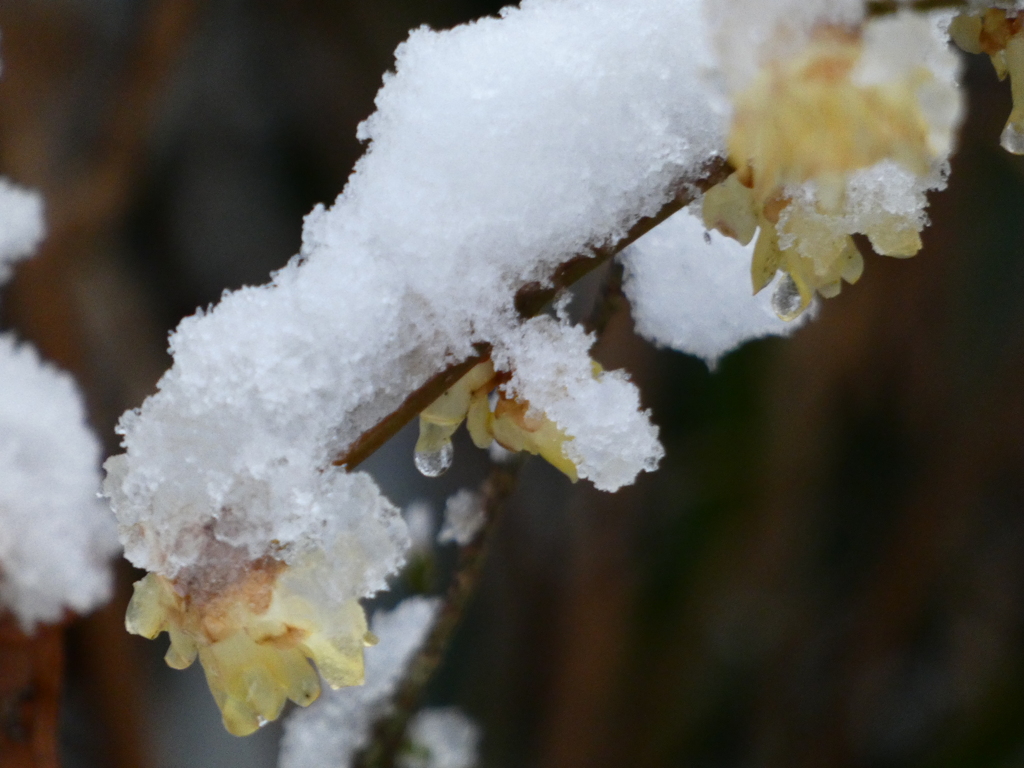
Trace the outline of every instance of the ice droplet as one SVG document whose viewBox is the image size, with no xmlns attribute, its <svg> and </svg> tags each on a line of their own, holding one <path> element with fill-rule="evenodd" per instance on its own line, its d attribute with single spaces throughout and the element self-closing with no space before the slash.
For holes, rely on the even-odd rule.
<svg viewBox="0 0 1024 768">
<path fill-rule="evenodd" d="M 795 282 L 789 274 L 784 274 L 777 285 L 771 300 L 772 307 L 779 318 L 787 321 L 796 318 L 801 312 L 802 299 L 797 286 Z"/>
<path fill-rule="evenodd" d="M 445 473 L 452 466 L 454 450 L 451 440 L 446 440 L 437 451 L 425 452 L 415 451 L 414 456 L 414 463 L 419 472 L 426 477 L 437 477 Z"/>
<path fill-rule="evenodd" d="M 1011 153 L 1019 155 L 1024 154 L 1024 135 L 1013 122 L 1008 122 L 1004 130 L 1001 135 L 1000 142 L 1001 146 L 1006 150 Z"/>
</svg>

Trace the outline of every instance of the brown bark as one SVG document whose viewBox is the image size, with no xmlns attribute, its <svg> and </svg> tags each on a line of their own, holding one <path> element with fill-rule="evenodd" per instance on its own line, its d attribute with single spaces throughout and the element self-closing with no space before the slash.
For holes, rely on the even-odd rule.
<svg viewBox="0 0 1024 768">
<path fill-rule="evenodd" d="M 34 635 L 26 635 L 11 617 L 0 618 L 0 768 L 54 768 L 58 767 L 58 712 L 64 662 L 63 647 L 63 625 L 37 627 Z"/>
</svg>

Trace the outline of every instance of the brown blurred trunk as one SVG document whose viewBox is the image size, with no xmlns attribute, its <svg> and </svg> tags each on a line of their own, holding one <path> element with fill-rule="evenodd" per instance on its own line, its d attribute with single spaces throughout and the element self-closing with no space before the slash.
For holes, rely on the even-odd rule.
<svg viewBox="0 0 1024 768">
<path fill-rule="evenodd" d="M 93 423 L 107 427 L 120 411 L 151 389 L 164 362 L 146 334 L 154 323 L 144 308 L 116 255 L 115 243 L 143 173 L 151 127 L 181 54 L 194 29 L 200 4 L 187 0 L 155 0 L 139 13 L 137 38 L 126 48 L 101 115 L 76 113 L 73 90 L 66 85 L 95 52 L 72 15 L 50 7 L 10 6 L 0 16 L 4 33 L 5 90 L 0 98 L 2 108 L 0 166 L 17 181 L 44 193 L 48 235 L 35 257 L 21 265 L 4 295 L 4 318 L 46 358 L 72 373 L 85 392 Z M 139 663 L 122 626 L 130 579 L 124 572 L 114 604 L 77 625 L 72 637 L 72 657 L 92 710 L 88 713 L 103 745 L 105 765 L 115 768 L 138 768 L 147 764 Z M 28 638 L 9 622 L 0 625 L 0 768 L 56 768 L 58 702 L 63 673 L 63 629 L 43 628 Z M 79 145 L 69 141 L 61 118 L 85 122 L 94 117 L 100 125 L 92 138 Z M 121 290 L 113 302 L 95 288 Z M 112 359 L 117 364 L 100 366 L 95 361 Z"/>
<path fill-rule="evenodd" d="M 58 710 L 64 662 L 63 647 L 63 625 L 38 627 L 33 637 L 26 635 L 10 617 L 0 618 L 0 768 L 56 768 L 58 764 Z"/>
</svg>

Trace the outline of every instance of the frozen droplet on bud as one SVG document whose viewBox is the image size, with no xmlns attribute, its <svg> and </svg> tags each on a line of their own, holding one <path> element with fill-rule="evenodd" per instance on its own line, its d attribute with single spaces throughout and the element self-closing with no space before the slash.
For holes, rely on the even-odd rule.
<svg viewBox="0 0 1024 768">
<path fill-rule="evenodd" d="M 791 320 L 797 317 L 802 312 L 802 298 L 795 282 L 789 274 L 784 274 L 776 286 L 771 302 L 773 309 L 780 319 Z"/>
<path fill-rule="evenodd" d="M 437 450 L 431 451 L 415 451 L 414 456 L 414 463 L 419 472 L 426 477 L 437 477 L 445 473 L 452 466 L 454 450 L 451 440 L 445 440 Z"/>
<path fill-rule="evenodd" d="M 1016 123 L 1008 121 L 1001 135 L 1000 142 L 1001 146 L 1010 153 L 1020 155 L 1024 154 L 1024 133 Z"/>
</svg>

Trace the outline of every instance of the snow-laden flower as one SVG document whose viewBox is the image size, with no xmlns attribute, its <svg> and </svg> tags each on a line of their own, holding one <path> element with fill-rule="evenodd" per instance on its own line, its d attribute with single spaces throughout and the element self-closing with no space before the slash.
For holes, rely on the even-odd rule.
<svg viewBox="0 0 1024 768">
<path fill-rule="evenodd" d="M 477 365 L 420 414 L 420 433 L 416 448 L 417 456 L 439 455 L 451 450 L 450 438 L 465 420 L 469 434 L 477 447 L 487 449 L 495 441 L 513 453 L 523 451 L 542 457 L 575 482 L 578 478 L 576 467 L 566 454 L 564 447 L 571 438 L 544 414 L 531 407 L 528 401 L 512 397 L 498 386 L 509 379 L 507 374 L 496 373 L 492 362 L 488 360 Z M 491 394 L 497 388 L 493 412 L 491 408 Z"/>
<path fill-rule="evenodd" d="M 198 657 L 229 732 L 243 736 L 278 716 L 287 698 L 305 706 L 319 694 L 318 677 L 306 659 L 314 661 L 324 679 L 332 686 L 360 685 L 362 681 L 362 653 L 367 637 L 366 621 L 358 600 L 385 588 L 387 576 L 401 566 L 409 545 L 408 532 L 397 508 L 386 501 L 366 474 L 312 468 L 290 476 L 295 481 L 288 497 L 277 502 L 285 509 L 272 532 L 256 524 L 267 486 L 252 476 L 230 490 L 212 510 L 204 510 L 184 493 L 188 486 L 166 486 L 156 500 L 170 520 L 170 525 L 153 515 L 133 516 L 132 498 L 141 491 L 127 479 L 131 456 L 123 454 L 107 460 L 104 490 L 118 515 L 127 555 L 135 564 L 152 572 L 138 583 L 125 621 L 130 632 L 151 638 L 168 631 L 172 643 L 165 660 L 173 668 L 184 668 Z M 301 476 L 312 484 L 318 495 L 302 488 Z M 287 472 L 288 467 L 279 463 L 273 468 Z"/>
<path fill-rule="evenodd" d="M 350 600 L 332 610 L 326 610 L 303 593 L 300 567 L 290 568 L 281 562 L 268 559 L 249 568 L 243 578 L 208 596 L 181 593 L 172 581 L 152 572 L 136 584 L 126 617 L 127 631 L 152 639 L 167 631 L 171 643 L 164 660 L 174 669 L 187 668 L 199 657 L 214 699 L 221 710 L 226 730 L 237 736 L 248 735 L 267 722 L 277 719 L 287 699 L 306 707 L 320 695 L 319 677 L 308 660 L 314 661 L 322 677 L 334 688 L 363 684 L 363 647 L 373 643 L 363 611 L 357 600 Z"/>
<path fill-rule="evenodd" d="M 488 433 L 505 449 L 515 452 L 524 451 L 542 457 L 574 482 L 579 478 L 576 466 L 566 453 L 564 445 L 572 439 L 543 413 L 533 409 L 528 401 L 510 398 L 500 393 L 493 413 L 489 415 L 487 425 Z M 483 441 L 482 436 L 474 441 L 479 445 Z"/>
<path fill-rule="evenodd" d="M 419 420 L 419 437 L 415 448 L 416 464 L 422 473 L 429 476 L 440 475 L 450 467 L 453 451 L 451 437 L 468 417 L 470 432 L 474 437 L 485 430 L 489 416 L 488 394 L 498 383 L 493 364 L 488 360 L 476 365 L 429 406 L 421 412 Z M 488 437 L 484 446 L 489 445 L 492 440 Z"/>
<path fill-rule="evenodd" d="M 379 638 L 379 643 L 366 651 L 366 679 L 364 685 L 326 692 L 316 705 L 304 710 L 295 710 L 285 721 L 279 763 L 280 768 L 337 768 L 350 765 L 356 753 L 368 745 L 372 736 L 374 721 L 392 711 L 392 699 L 411 661 L 428 636 L 440 609 L 440 599 L 416 596 L 405 599 L 391 611 L 377 610 L 372 617 L 372 630 Z"/>
<path fill-rule="evenodd" d="M 751 269 L 754 292 L 763 289 L 780 269 L 788 276 L 776 290 L 775 310 L 785 319 L 798 316 L 817 293 L 828 298 L 839 293 L 843 281 L 855 283 L 863 271 L 863 259 L 850 235 L 864 233 L 879 254 L 900 257 L 912 256 L 922 247 L 919 233 L 924 225 L 924 191 L 944 184 L 943 165 L 952 147 L 952 132 L 959 119 L 960 105 L 955 85 L 956 61 L 942 43 L 934 21 L 911 14 L 866 23 L 862 29 L 831 25 L 815 27 L 802 50 L 794 55 L 769 60 L 743 90 L 732 95 L 734 109 L 727 156 L 737 172 L 705 196 L 703 214 L 706 225 L 747 244 L 760 229 Z M 880 193 L 881 187 L 909 186 L 903 201 Z M 864 176 L 881 173 L 888 178 L 879 185 Z"/>
<path fill-rule="evenodd" d="M 1001 137 L 1001 146 L 1013 154 L 1024 154 L 1024 13 L 1009 11 L 999 8 L 991 8 L 983 11 L 963 12 L 953 19 L 949 27 L 950 37 L 960 48 L 969 53 L 985 53 L 989 55 L 1000 81 L 1010 76 L 1013 107 Z"/>
</svg>

